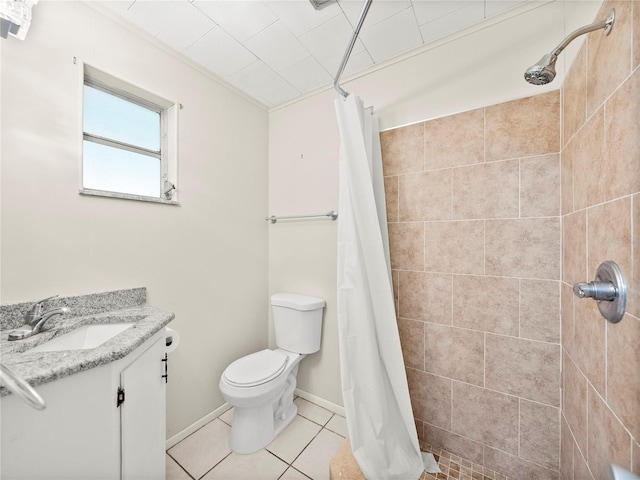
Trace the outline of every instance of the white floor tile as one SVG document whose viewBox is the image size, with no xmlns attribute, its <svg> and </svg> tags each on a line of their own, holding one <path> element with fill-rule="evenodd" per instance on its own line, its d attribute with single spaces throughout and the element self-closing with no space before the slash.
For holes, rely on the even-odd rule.
<svg viewBox="0 0 640 480">
<path fill-rule="evenodd" d="M 223 459 L 231 452 L 229 445 L 229 436 L 231 428 L 219 419 L 215 419 L 198 430 L 167 451 L 191 476 L 197 479 L 201 477 Z"/>
<path fill-rule="evenodd" d="M 294 462 L 292 466 L 314 480 L 329 480 L 329 465 L 331 460 L 337 451 L 344 442 L 344 438 L 324 428 Z"/>
<path fill-rule="evenodd" d="M 229 445 L 229 439 L 234 413 L 233 408 L 189 436 L 169 450 L 166 462 L 167 480 L 224 480 L 321 480 L 329 478 L 329 463 L 343 442 L 347 433 L 346 422 L 344 418 L 306 400 L 299 397 L 295 399 L 298 410 L 298 414 L 287 428 L 264 449 L 250 455 L 238 455 L 231 452 Z"/>
<path fill-rule="evenodd" d="M 166 455 L 166 480 L 191 480 L 191 477 L 168 455 Z"/>
<path fill-rule="evenodd" d="M 320 431 L 322 427 L 317 424 L 297 415 L 293 420 L 266 448 L 275 455 L 288 463 L 292 463 L 295 459 Z"/>
<path fill-rule="evenodd" d="M 334 414 L 330 421 L 326 424 L 325 428 L 326 428 L 344 437 L 348 437 L 348 432 L 347 428 L 346 419 L 340 415 Z"/>
<path fill-rule="evenodd" d="M 292 467 L 290 467 L 279 480 L 309 480 L 309 477 L 308 477 Z"/>
<path fill-rule="evenodd" d="M 223 414 L 218 417 L 222 421 L 230 426 L 232 425 L 233 418 L 234 414 L 234 408 L 232 408 L 228 410 Z"/>
<path fill-rule="evenodd" d="M 298 414 L 310 420 L 323 426 L 329 421 L 333 414 L 329 411 L 310 402 L 298 396 L 294 401 L 297 406 L 298 410 Z"/>
<path fill-rule="evenodd" d="M 264 480 L 276 480 L 287 470 L 288 465 L 267 451 L 263 449 L 249 455 L 240 455 L 233 453 L 227 457 L 208 473 L 202 480 L 245 480 L 249 479 Z"/>
</svg>

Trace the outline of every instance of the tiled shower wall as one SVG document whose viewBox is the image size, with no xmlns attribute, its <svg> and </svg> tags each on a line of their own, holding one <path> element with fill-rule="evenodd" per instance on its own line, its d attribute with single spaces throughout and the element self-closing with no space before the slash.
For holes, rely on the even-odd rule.
<svg viewBox="0 0 640 480">
<path fill-rule="evenodd" d="M 560 442 L 560 378 L 561 360 L 560 331 L 561 213 L 560 178 L 560 92 L 554 92 L 470 111 L 385 132 L 381 134 L 393 275 L 400 331 L 414 414 L 421 439 L 513 478 L 558 478 Z"/>
<path fill-rule="evenodd" d="M 616 8 L 616 22 L 609 37 L 598 32 L 589 35 L 563 86 L 564 111 L 562 163 L 563 262 L 562 291 L 563 401 L 561 464 L 562 479 L 568 480 L 606 479 L 605 471 L 608 463 L 612 462 L 640 474 L 640 308 L 637 285 L 640 278 L 640 31 L 640 1 L 606 2 L 597 19 L 605 18 L 609 8 Z M 619 264 L 630 286 L 627 313 L 619 324 L 611 324 L 602 319 L 593 300 L 580 300 L 573 296 L 570 286 L 577 282 L 593 279 L 598 265 L 605 260 L 614 260 Z"/>
<path fill-rule="evenodd" d="M 605 3 L 597 19 L 605 18 L 610 8 L 616 8 L 616 24 L 608 38 L 600 32 L 590 33 L 561 90 L 388 131 L 381 134 L 393 273 L 399 325 L 415 418 L 420 439 L 515 478 L 581 480 L 606 478 L 604 469 L 611 461 L 640 474 L 640 297 L 637 286 L 640 276 L 640 1 Z M 599 262 L 610 259 L 619 263 L 630 285 L 628 313 L 618 325 L 609 324 L 600 316 L 593 300 L 576 300 L 570 288 L 575 282 L 592 280 Z"/>
</svg>

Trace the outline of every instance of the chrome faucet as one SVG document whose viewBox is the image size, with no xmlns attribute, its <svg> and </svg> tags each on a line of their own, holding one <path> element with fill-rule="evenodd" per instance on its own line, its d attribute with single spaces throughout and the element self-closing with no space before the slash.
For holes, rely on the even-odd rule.
<svg viewBox="0 0 640 480">
<path fill-rule="evenodd" d="M 45 311 L 45 307 L 49 301 L 57 297 L 57 295 L 39 301 L 31 306 L 24 316 L 25 324 L 20 328 L 9 333 L 8 340 L 12 341 L 27 338 L 42 332 L 49 319 L 57 315 L 61 315 L 69 312 L 69 309 L 65 307 L 51 309 Z"/>
</svg>

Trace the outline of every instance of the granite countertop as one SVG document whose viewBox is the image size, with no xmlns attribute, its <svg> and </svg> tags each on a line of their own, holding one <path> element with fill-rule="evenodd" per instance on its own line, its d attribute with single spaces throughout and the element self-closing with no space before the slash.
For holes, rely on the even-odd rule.
<svg viewBox="0 0 640 480">
<path fill-rule="evenodd" d="M 4 316 L 0 333 L 0 352 L 2 363 L 33 386 L 39 385 L 121 359 L 133 351 L 174 319 L 174 314 L 146 304 L 146 291 L 142 289 L 125 291 L 111 292 L 110 302 L 103 302 L 99 308 L 86 308 L 95 304 L 96 295 L 81 297 L 70 297 L 52 302 L 52 307 L 71 305 L 77 306 L 75 312 L 81 316 L 71 316 L 75 314 L 72 306 L 70 313 L 50 319 L 52 327 L 44 332 L 22 340 L 8 341 L 8 333 L 15 328 L 15 322 L 8 317 L 15 316 L 14 311 L 26 311 L 10 306 L 0 306 L 0 313 Z M 133 325 L 94 349 L 38 352 L 30 353 L 31 349 L 48 341 L 84 325 L 106 323 L 135 323 Z M 135 300 L 119 302 L 122 292 L 135 293 Z M 0 386 L 0 397 L 11 393 L 5 387 Z M 88 297 L 92 298 L 87 302 Z"/>
</svg>

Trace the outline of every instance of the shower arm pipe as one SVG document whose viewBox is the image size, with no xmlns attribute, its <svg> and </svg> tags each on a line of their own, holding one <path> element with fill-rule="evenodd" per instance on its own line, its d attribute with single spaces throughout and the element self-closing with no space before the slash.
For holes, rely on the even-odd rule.
<svg viewBox="0 0 640 480">
<path fill-rule="evenodd" d="M 327 217 L 335 221 L 338 217 L 338 212 L 334 210 L 325 213 L 311 214 L 303 215 L 281 216 L 272 215 L 271 217 L 265 217 L 265 220 L 270 221 L 273 225 L 279 220 L 303 219 L 308 218 Z"/>
<path fill-rule="evenodd" d="M 615 18 L 615 11 L 612 9 L 609 13 L 606 19 L 577 29 L 568 35 L 549 55 L 555 58 L 575 39 L 580 36 L 597 30 L 604 29 L 604 34 L 608 36 L 613 26 Z"/>
<path fill-rule="evenodd" d="M 337 73 L 334 79 L 334 87 L 339 94 L 345 98 L 350 94 L 340 87 L 340 79 L 345 69 L 359 34 L 360 30 L 369 10 L 372 0 L 366 0 L 362 10 L 357 24 L 350 42 L 343 57 Z"/>
</svg>

